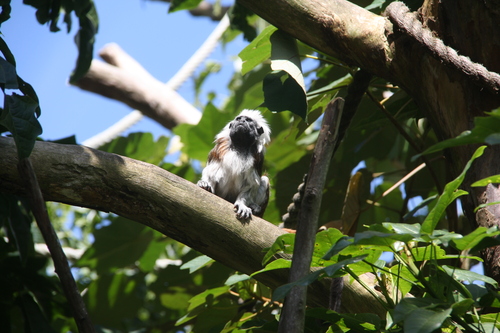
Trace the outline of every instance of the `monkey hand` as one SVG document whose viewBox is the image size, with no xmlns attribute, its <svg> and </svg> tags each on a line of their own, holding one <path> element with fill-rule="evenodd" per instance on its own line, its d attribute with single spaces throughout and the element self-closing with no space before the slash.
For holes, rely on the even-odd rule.
<svg viewBox="0 0 500 333">
<path fill-rule="evenodd" d="M 250 219 L 252 214 L 252 210 L 251 208 L 246 206 L 244 203 L 239 200 L 237 200 L 234 205 L 235 213 L 236 211 L 236 217 L 239 219 L 241 219 L 245 220 Z"/>
<path fill-rule="evenodd" d="M 211 185 L 207 182 L 203 180 L 199 180 L 197 184 L 200 188 L 204 189 L 209 192 L 212 193 L 213 193 L 213 189 Z"/>
</svg>

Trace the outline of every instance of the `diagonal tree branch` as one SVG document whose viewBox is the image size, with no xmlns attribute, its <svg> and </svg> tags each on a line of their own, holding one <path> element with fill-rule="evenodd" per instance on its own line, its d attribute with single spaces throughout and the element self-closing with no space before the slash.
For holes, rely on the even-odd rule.
<svg viewBox="0 0 500 333">
<path fill-rule="evenodd" d="M 37 142 L 30 158 L 32 162 L 45 200 L 61 202 L 115 213 L 155 229 L 164 234 L 193 248 L 232 268 L 244 273 L 250 274 L 262 268 L 263 249 L 272 245 L 276 238 L 285 231 L 264 220 L 254 217 L 248 224 L 243 224 L 236 218 L 231 204 L 201 189 L 197 186 L 158 167 L 128 158 L 87 148 L 82 146 Z M 0 150 L 2 154 L 0 161 L 0 191 L 25 196 L 25 189 L 16 168 L 17 156 L 13 139 L 0 137 Z M 378 306 L 376 301 L 359 285 L 346 283 L 343 302 L 345 312 L 371 312 L 383 316 L 385 312 Z M 308 305 L 328 307 L 328 281 L 314 283 L 309 290 Z M 288 276 L 288 270 L 275 270 L 256 275 L 256 279 L 273 288 L 285 283 Z"/>
</svg>

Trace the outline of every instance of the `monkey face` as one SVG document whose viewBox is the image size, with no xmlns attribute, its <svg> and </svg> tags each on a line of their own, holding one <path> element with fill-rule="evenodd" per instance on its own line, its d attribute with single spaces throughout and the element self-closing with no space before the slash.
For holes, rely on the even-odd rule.
<svg viewBox="0 0 500 333">
<path fill-rule="evenodd" d="M 238 115 L 229 125 L 231 142 L 235 147 L 244 149 L 247 148 L 247 149 L 255 145 L 259 138 L 263 133 L 264 131 L 262 127 L 258 125 L 256 121 L 250 117 L 243 115 Z"/>
</svg>

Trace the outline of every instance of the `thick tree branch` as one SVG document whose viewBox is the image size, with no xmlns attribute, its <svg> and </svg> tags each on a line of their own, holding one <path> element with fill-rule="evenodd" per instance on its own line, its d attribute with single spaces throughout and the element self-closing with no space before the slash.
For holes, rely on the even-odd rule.
<svg viewBox="0 0 500 333">
<path fill-rule="evenodd" d="M 428 49 L 435 58 L 441 61 L 448 66 L 465 74 L 473 81 L 479 85 L 487 89 L 494 94 L 500 93 L 500 75 L 490 71 L 482 65 L 474 62 L 468 57 L 459 55 L 453 48 L 446 46 L 440 38 L 436 38 L 430 30 L 423 28 L 422 24 L 417 18 L 416 13 L 411 13 L 404 3 L 400 2 L 393 2 L 386 8 L 386 13 L 390 19 L 397 27 L 401 31 L 407 34 L 413 38 Z"/>
<path fill-rule="evenodd" d="M 112 212 L 148 226 L 201 252 L 230 267 L 246 274 L 250 274 L 262 268 L 263 249 L 270 246 L 284 231 L 264 220 L 254 217 L 249 223 L 243 224 L 236 218 L 231 204 L 201 189 L 197 186 L 158 167 L 128 158 L 87 148 L 82 146 L 37 142 L 30 158 L 32 162 L 45 200 L 54 201 Z M 25 189 L 16 168 L 17 162 L 17 154 L 13 139 L 0 137 L 0 150 L 2 154 L 0 161 L 0 191 L 20 195 L 26 195 Z M 348 284 L 344 290 L 345 312 L 370 312 L 384 315 L 384 310 L 377 306 L 377 302 L 357 284 Z M 328 307 L 328 281 L 314 283 L 309 289 L 308 305 Z M 256 279 L 273 288 L 287 282 L 288 270 L 276 270 L 256 275 Z"/>
<path fill-rule="evenodd" d="M 115 44 L 110 44 L 101 51 L 101 55 L 110 65 L 94 59 L 87 74 L 74 84 L 80 88 L 106 97 L 120 101 L 138 110 L 170 130 L 177 125 L 182 123 L 197 124 L 202 114 L 175 91 L 153 77 L 137 62 Z"/>
</svg>

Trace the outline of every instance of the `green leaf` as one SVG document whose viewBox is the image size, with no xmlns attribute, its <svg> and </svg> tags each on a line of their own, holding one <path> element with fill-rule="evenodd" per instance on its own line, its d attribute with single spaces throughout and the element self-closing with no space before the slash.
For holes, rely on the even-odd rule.
<svg viewBox="0 0 500 333">
<path fill-rule="evenodd" d="M 475 281 L 482 281 L 486 283 L 490 284 L 496 288 L 499 284 L 493 279 L 484 275 L 480 274 L 470 271 L 461 269 L 454 267 L 444 265 L 440 266 L 446 273 L 454 279 L 460 281 L 466 281 L 472 283 Z"/>
<path fill-rule="evenodd" d="M 30 294 L 24 292 L 18 299 L 21 306 L 23 310 L 23 315 L 25 324 L 24 329 L 28 332 L 53 333 L 56 331 L 51 327 L 49 322 L 38 305 Z"/>
<path fill-rule="evenodd" d="M 241 72 L 243 76 L 259 64 L 263 62 L 271 57 L 271 43 L 270 38 L 273 33 L 278 29 L 273 26 L 269 26 L 261 32 L 252 42 L 239 53 L 239 56 L 242 61 L 242 68 Z"/>
<path fill-rule="evenodd" d="M 172 0 L 169 7 L 168 13 L 171 13 L 182 10 L 187 10 L 192 9 L 197 7 L 202 0 Z"/>
<path fill-rule="evenodd" d="M 271 69 L 274 70 L 264 78 L 263 87 L 266 107 L 273 111 L 283 111 L 288 110 L 306 120 L 307 118 L 307 104 L 306 91 L 297 44 L 296 40 L 281 30 L 277 30 L 270 35 L 271 49 Z"/>
<path fill-rule="evenodd" d="M 156 165 L 159 165 L 163 160 L 166 155 L 166 150 L 169 142 L 169 138 L 161 136 L 155 143 L 152 133 L 138 133 L 130 133 L 127 137 L 119 137 L 104 145 L 99 148 L 100 150 L 125 156 L 139 160 Z"/>
<path fill-rule="evenodd" d="M 213 104 L 208 103 L 203 112 L 200 122 L 196 125 L 183 124 L 176 126 L 173 130 L 175 134 L 179 135 L 183 144 L 182 151 L 192 158 L 202 161 L 206 161 L 209 151 L 214 147 L 213 142 L 216 134 L 220 132 L 227 123 L 234 119 L 235 114 L 221 113 Z"/>
<path fill-rule="evenodd" d="M 263 266 L 273 258 L 275 254 L 279 253 L 292 254 L 293 252 L 295 238 L 295 234 L 288 233 L 279 236 L 275 241 L 272 246 L 268 249 L 262 261 Z"/>
<path fill-rule="evenodd" d="M 18 89 L 18 85 L 16 69 L 14 65 L 4 59 L 0 57 L 0 86 L 4 89 Z"/>
<path fill-rule="evenodd" d="M 215 261 L 211 258 L 205 255 L 201 255 L 185 263 L 181 266 L 181 269 L 189 269 L 189 272 L 192 273 L 209 264 Z"/>
<path fill-rule="evenodd" d="M 123 327 L 123 323 L 128 320 L 133 320 L 136 315 L 138 310 L 142 307 L 146 298 L 145 295 L 146 287 L 144 279 L 146 274 L 135 274 L 131 275 L 123 272 L 117 272 L 113 274 L 102 274 L 87 287 L 84 297 L 85 304 L 94 323 L 104 326 L 113 327 Z"/>
<path fill-rule="evenodd" d="M 289 111 L 299 116 L 303 119 L 306 119 L 307 115 L 307 102 L 304 91 L 300 84 L 285 71 L 273 71 L 267 75 L 264 79 L 263 85 L 265 105 L 267 108 L 274 112 Z"/>
<path fill-rule="evenodd" d="M 366 10 L 369 10 L 377 8 L 382 8 L 382 7 L 386 1 L 387 0 L 374 0 L 371 4 L 365 7 Z"/>
<path fill-rule="evenodd" d="M 481 250 L 485 248 L 485 247 L 494 246 L 494 244 L 490 244 L 490 242 L 495 242 L 499 245 L 500 240 L 494 240 L 493 237 L 500 235 L 500 232 L 497 227 L 488 228 L 482 227 L 478 227 L 473 231 L 469 234 L 460 238 L 452 240 L 452 243 L 456 249 L 462 251 L 474 248 L 474 251 Z M 480 245 L 483 244 L 483 246 Z"/>
<path fill-rule="evenodd" d="M 452 309 L 447 309 L 443 311 L 433 311 L 421 308 L 417 308 L 408 315 L 404 322 L 404 333 L 431 333 L 440 328 L 441 328 L 445 320 L 448 318 L 452 311 Z"/>
<path fill-rule="evenodd" d="M 474 117 L 474 129 L 465 131 L 455 138 L 445 140 L 434 145 L 425 150 L 421 155 L 428 154 L 452 147 L 468 144 L 477 144 L 486 143 L 492 145 L 500 143 L 499 133 L 500 135 L 500 107 L 491 112 L 486 112 L 487 117 Z"/>
<path fill-rule="evenodd" d="M 339 270 L 345 266 L 351 264 L 358 262 L 364 259 L 368 255 L 364 255 L 356 257 L 347 259 L 340 261 L 337 263 L 315 271 L 309 274 L 303 278 L 295 282 L 289 283 L 281 286 L 275 289 L 273 293 L 272 300 L 277 301 L 285 298 L 285 297 L 290 291 L 294 286 L 307 286 L 315 281 L 323 274 L 327 274 L 328 276 L 332 276 Z"/>
<path fill-rule="evenodd" d="M 0 124 L 6 127 L 13 135 L 17 148 L 19 159 L 26 158 L 30 155 L 35 143 L 36 138 L 42 133 L 42 129 L 35 115 L 38 109 L 38 104 L 29 97 L 13 94 L 11 95 L 5 95 L 4 108 L 0 116 Z"/>
<path fill-rule="evenodd" d="M 475 187 L 487 186 L 488 184 L 495 183 L 500 183 L 500 175 L 494 175 L 477 181 L 475 182 L 470 186 Z"/>
<path fill-rule="evenodd" d="M 291 267 L 291 260 L 289 260 L 282 258 L 280 258 L 273 261 L 268 264 L 262 269 L 251 274 L 251 278 L 258 274 L 268 271 L 279 269 L 286 269 Z"/>
<path fill-rule="evenodd" d="M 454 180 L 446 185 L 442 195 L 440 196 L 436 205 L 431 211 L 424 221 L 422 225 L 421 231 L 430 234 L 435 228 L 437 224 L 443 215 L 445 211 L 447 206 L 451 204 L 454 200 L 460 196 L 467 194 L 468 193 L 462 190 L 458 190 L 458 188 L 462 183 L 465 177 L 465 175 L 474 160 L 482 155 L 486 146 L 482 146 L 477 149 L 473 155 L 464 168 L 461 174 Z"/>
<path fill-rule="evenodd" d="M 249 17 L 256 15 L 252 11 L 241 5 L 236 1 L 230 9 L 228 13 L 230 19 L 231 25 L 230 25 L 232 29 L 236 29 L 242 32 L 245 39 L 250 42 L 256 38 L 257 34 L 255 27 L 249 24 Z"/>
<path fill-rule="evenodd" d="M 250 280 L 252 278 L 248 275 L 244 274 L 234 274 L 228 278 L 224 284 L 224 285 L 229 286 L 233 285 L 239 282 Z"/>
<path fill-rule="evenodd" d="M 95 240 L 92 246 L 88 248 L 76 264 L 79 267 L 87 266 L 94 269 L 99 273 L 114 271 L 118 268 L 128 267 L 133 265 L 144 256 L 148 249 L 150 244 L 155 238 L 155 233 L 150 229 L 144 226 L 121 217 L 113 218 L 111 225 L 96 229 L 94 233 Z"/>
<path fill-rule="evenodd" d="M 79 19 L 79 30 L 74 39 L 78 49 L 78 56 L 75 68 L 70 76 L 70 83 L 74 83 L 83 77 L 87 72 L 90 67 L 93 57 L 93 52 L 95 37 L 98 31 L 98 25 L 99 23 L 96 9 L 92 1 L 88 1 L 87 4 L 75 11 Z"/>
</svg>

